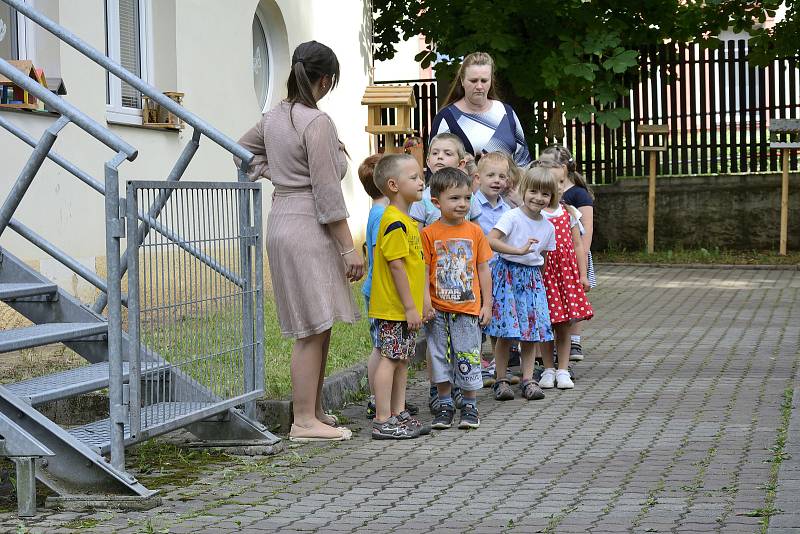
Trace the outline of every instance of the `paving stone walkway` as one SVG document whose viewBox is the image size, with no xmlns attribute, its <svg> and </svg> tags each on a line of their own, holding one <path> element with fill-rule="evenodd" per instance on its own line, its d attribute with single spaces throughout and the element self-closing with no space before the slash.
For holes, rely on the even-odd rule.
<svg viewBox="0 0 800 534">
<path fill-rule="evenodd" d="M 774 462 L 777 431 L 789 425 L 786 395 L 796 384 L 800 339 L 800 271 L 775 270 L 603 267 L 599 273 L 600 287 L 589 295 L 599 315 L 586 327 L 586 360 L 577 366 L 576 389 L 563 392 L 551 389 L 543 401 L 494 402 L 485 390 L 480 394 L 481 429 L 467 432 L 453 429 L 405 442 L 370 441 L 361 405 L 344 410 L 358 434 L 351 442 L 292 448 L 277 458 L 241 460 L 207 469 L 199 480 L 185 488 L 164 488 L 164 506 L 147 512 L 79 514 L 51 512 L 25 524 L 8 514 L 0 516 L 0 530 L 27 532 L 69 532 L 68 526 L 96 532 L 413 532 L 560 533 L 583 532 L 761 532 L 764 512 L 780 503 L 786 512 L 797 512 L 800 456 L 783 458 L 779 485 Z M 418 378 L 411 386 L 411 400 L 424 406 L 426 387 Z M 791 532 L 790 515 L 772 515 L 776 532 Z M 795 431 L 789 445 L 800 452 Z"/>
</svg>

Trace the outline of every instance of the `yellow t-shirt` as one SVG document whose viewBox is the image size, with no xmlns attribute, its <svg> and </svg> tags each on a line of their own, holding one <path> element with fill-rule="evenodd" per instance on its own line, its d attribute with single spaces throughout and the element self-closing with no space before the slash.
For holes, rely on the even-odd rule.
<svg viewBox="0 0 800 534">
<path fill-rule="evenodd" d="M 396 289 L 388 262 L 403 258 L 412 297 L 420 315 L 424 296 L 425 266 L 420 236 L 416 222 L 391 204 L 386 209 L 381 219 L 374 254 L 372 289 L 369 310 L 369 317 L 379 319 L 398 321 L 406 321 L 404 307 Z"/>
</svg>

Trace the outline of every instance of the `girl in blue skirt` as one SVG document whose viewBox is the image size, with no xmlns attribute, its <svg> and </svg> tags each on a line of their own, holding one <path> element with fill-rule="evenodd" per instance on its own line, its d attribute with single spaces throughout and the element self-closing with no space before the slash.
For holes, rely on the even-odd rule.
<svg viewBox="0 0 800 534">
<path fill-rule="evenodd" d="M 537 382 L 533 379 L 535 343 L 552 341 L 553 336 L 542 273 L 548 251 L 556 250 L 555 233 L 552 225 L 540 214 L 544 208 L 555 208 L 558 204 L 558 187 L 551 174 L 535 167 L 526 171 L 520 181 L 518 188 L 522 201 L 521 205 L 503 214 L 488 235 L 488 240 L 491 247 L 499 256 L 492 266 L 492 295 L 493 299 L 492 320 L 485 330 L 486 335 L 497 337 L 495 348 L 496 376 L 501 378 L 493 385 L 496 400 L 513 400 L 514 393 L 506 377 L 509 349 L 512 342 L 519 341 L 521 345 L 522 380 L 520 387 L 523 397 L 529 400 L 543 399 L 544 395 Z"/>
</svg>

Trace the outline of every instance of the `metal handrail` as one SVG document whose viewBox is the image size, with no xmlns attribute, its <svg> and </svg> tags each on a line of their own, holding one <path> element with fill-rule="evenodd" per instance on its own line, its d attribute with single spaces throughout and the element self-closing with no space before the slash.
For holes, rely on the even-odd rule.
<svg viewBox="0 0 800 534">
<path fill-rule="evenodd" d="M 129 161 L 133 161 L 138 153 L 137 149 L 68 102 L 36 82 L 5 60 L 0 57 L 0 72 L 18 86 L 46 103 L 51 109 L 55 110 L 116 152 L 123 152 Z"/>
<path fill-rule="evenodd" d="M 31 5 L 21 0 L 0 0 L 6 3 L 56 36 L 105 69 L 152 99 L 165 108 L 179 117 L 244 162 L 249 165 L 255 156 L 236 142 L 214 127 L 164 95 L 154 87 L 133 74 L 81 39 L 71 32 L 35 10 Z"/>
</svg>

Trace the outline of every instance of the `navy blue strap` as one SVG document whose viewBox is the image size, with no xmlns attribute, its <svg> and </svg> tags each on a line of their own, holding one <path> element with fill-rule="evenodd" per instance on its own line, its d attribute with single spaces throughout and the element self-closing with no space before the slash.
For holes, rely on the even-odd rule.
<svg viewBox="0 0 800 534">
<path fill-rule="evenodd" d="M 450 132 L 454 134 L 460 138 L 464 144 L 466 152 L 474 155 L 474 149 L 466 135 L 459 125 L 451 109 L 452 104 L 440 111 L 440 114 L 447 124 Z"/>
<path fill-rule="evenodd" d="M 407 229 L 404 223 L 400 221 L 396 221 L 392 223 L 385 229 L 384 236 L 388 234 L 392 231 L 395 230 L 400 229 L 404 232 L 407 233 Z"/>
</svg>

